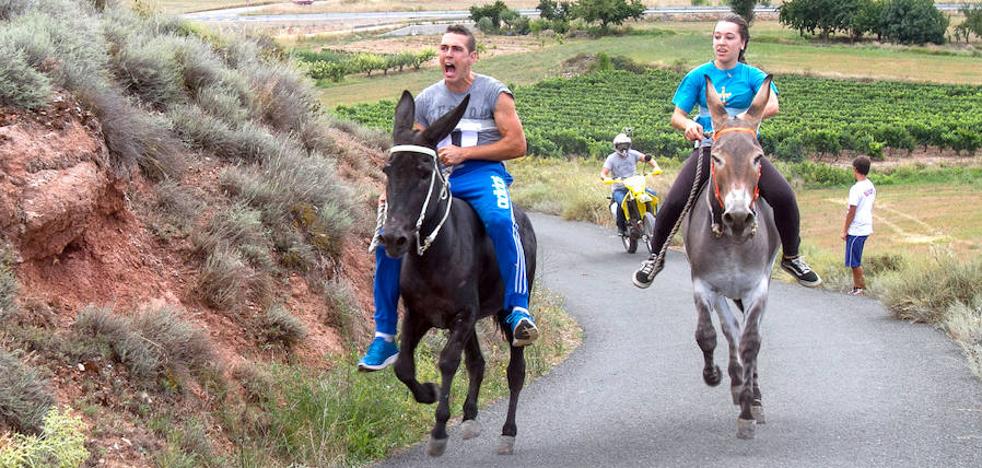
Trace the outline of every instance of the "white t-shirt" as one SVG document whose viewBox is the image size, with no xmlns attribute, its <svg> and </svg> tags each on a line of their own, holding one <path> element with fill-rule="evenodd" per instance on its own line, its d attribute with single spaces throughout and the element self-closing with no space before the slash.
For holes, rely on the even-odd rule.
<svg viewBox="0 0 982 468">
<path fill-rule="evenodd" d="M 859 181 L 850 188 L 848 202 L 849 206 L 856 206 L 856 211 L 855 216 L 848 229 L 848 234 L 855 236 L 867 236 L 873 233 L 872 225 L 873 221 L 872 211 L 876 195 L 876 191 L 872 183 L 868 178 L 864 180 Z"/>
</svg>

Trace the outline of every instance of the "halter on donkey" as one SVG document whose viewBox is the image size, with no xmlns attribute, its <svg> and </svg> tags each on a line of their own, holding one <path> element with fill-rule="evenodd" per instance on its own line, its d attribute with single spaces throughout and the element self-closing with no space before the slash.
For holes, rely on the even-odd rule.
<svg viewBox="0 0 982 468">
<path fill-rule="evenodd" d="M 765 310 L 771 273 L 779 242 L 771 208 L 757 195 L 763 151 L 756 138 L 756 131 L 770 95 L 772 78 L 768 76 L 756 94 L 744 118 L 738 119 L 728 115 L 710 79 L 706 76 L 706 96 L 715 131 L 712 155 L 710 184 L 701 192 L 705 202 L 697 200 L 691 211 L 685 237 L 685 247 L 690 264 L 698 322 L 695 337 L 705 359 L 703 378 L 709 386 L 717 386 L 721 381 L 720 369 L 712 361 L 717 339 L 711 315 L 715 311 L 718 315 L 722 330 L 729 343 L 729 372 L 733 402 L 740 406 L 737 438 L 753 439 L 756 422 L 764 423 L 763 410 L 757 376 L 757 357 L 761 342 L 760 325 Z M 743 313 L 743 321 L 739 320 L 726 299 L 731 299 Z"/>
<path fill-rule="evenodd" d="M 430 404 L 438 401 L 435 424 L 431 432 L 428 453 L 433 456 L 443 455 L 447 442 L 446 424 L 450 416 L 449 399 L 451 384 L 460 363 L 462 351 L 466 353 L 466 367 L 469 377 L 469 386 L 463 408 L 463 439 L 479 436 L 480 426 L 476 419 L 478 408 L 477 401 L 485 366 L 475 329 L 476 320 L 493 315 L 511 345 L 513 331 L 504 322 L 507 312 L 503 308 L 504 285 L 495 258 L 493 245 L 477 215 L 466 202 L 453 203 L 448 182 L 441 173 L 437 161 L 436 145 L 454 129 L 466 110 L 469 96 L 456 108 L 422 131 L 413 129 L 415 104 L 411 94 L 405 90 L 396 109 L 391 156 L 386 166 L 388 210 L 381 240 L 388 255 L 395 257 L 405 256 L 401 271 L 400 290 L 407 312 L 403 322 L 400 351 L 395 367 L 396 375 L 410 390 L 418 402 Z M 509 407 L 498 448 L 499 454 L 511 454 L 517 432 L 515 421 L 518 398 L 525 382 L 524 348 L 511 346 L 507 374 L 510 392 Z M 417 382 L 414 353 L 422 337 L 431 328 L 450 329 L 449 338 L 438 359 L 442 385 Z M 529 219 L 520 209 L 513 207 L 514 218 L 519 227 L 524 249 L 529 291 L 534 283 L 536 239 Z"/>
</svg>

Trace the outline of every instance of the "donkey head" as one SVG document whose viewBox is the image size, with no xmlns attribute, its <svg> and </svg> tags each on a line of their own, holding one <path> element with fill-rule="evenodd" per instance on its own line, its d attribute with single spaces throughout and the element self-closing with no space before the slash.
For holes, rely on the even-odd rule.
<svg viewBox="0 0 982 468">
<path fill-rule="evenodd" d="M 396 108 L 393 135 L 394 146 L 388 161 L 383 170 L 387 177 L 386 189 L 388 208 L 381 241 L 388 255 L 395 258 L 403 256 L 416 236 L 426 236 L 420 233 L 419 220 L 424 219 L 436 223 L 442 215 L 437 209 L 441 204 L 441 194 L 449 196 L 445 191 L 446 184 L 439 171 L 435 150 L 437 144 L 450 134 L 464 114 L 469 101 L 469 95 L 454 109 L 443 116 L 423 131 L 414 128 L 415 118 L 415 101 L 410 92 L 404 91 Z M 422 147 L 435 152 L 415 151 L 410 148 L 399 149 L 403 145 Z"/>
<path fill-rule="evenodd" d="M 754 234 L 756 223 L 756 217 L 753 207 L 759 192 L 757 186 L 760 176 L 763 151 L 756 137 L 756 131 L 761 121 L 764 110 L 770 96 L 772 78 L 769 74 L 754 97 L 750 107 L 742 118 L 731 117 L 727 112 L 709 77 L 706 75 L 706 102 L 711 114 L 715 133 L 711 154 L 712 158 L 711 167 L 712 171 L 711 184 L 717 200 L 723 208 L 722 220 L 724 233 L 737 240 L 744 241 Z"/>
</svg>

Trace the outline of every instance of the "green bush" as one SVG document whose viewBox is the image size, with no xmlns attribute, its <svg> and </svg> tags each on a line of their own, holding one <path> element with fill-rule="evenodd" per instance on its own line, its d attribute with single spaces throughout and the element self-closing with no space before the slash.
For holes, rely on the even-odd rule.
<svg viewBox="0 0 982 468">
<path fill-rule="evenodd" d="M 35 434 L 41 432 L 45 415 L 54 403 L 54 397 L 49 382 L 41 376 L 37 370 L 25 364 L 16 356 L 0 348 L 0 428 L 7 427 L 23 433 Z"/>
<path fill-rule="evenodd" d="M 55 466 L 63 468 L 79 467 L 91 456 L 86 448 L 86 426 L 80 417 L 72 415 L 68 409 L 60 410 L 53 408 L 44 416 L 43 431 L 40 435 L 25 436 L 17 433 L 10 441 L 8 446 L 0 436 L 0 467 L 50 467 Z"/>
<path fill-rule="evenodd" d="M 889 40 L 905 44 L 923 44 L 928 43 L 943 44 L 945 40 L 945 35 L 949 22 L 948 17 L 936 8 L 933 0 L 887 0 L 881 17 L 883 36 Z"/>
</svg>

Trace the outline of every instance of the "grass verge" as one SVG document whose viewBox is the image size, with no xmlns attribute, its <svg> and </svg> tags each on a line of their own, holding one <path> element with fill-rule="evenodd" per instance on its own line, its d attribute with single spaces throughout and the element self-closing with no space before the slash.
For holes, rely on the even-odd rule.
<svg viewBox="0 0 982 468">
<path fill-rule="evenodd" d="M 243 457 L 261 465 L 283 461 L 296 465 L 323 466 L 363 465 L 382 458 L 396 449 L 416 443 L 430 430 L 434 421 L 434 406 L 418 404 L 391 370 L 369 374 L 357 373 L 354 365 L 358 357 L 352 353 L 334 370 L 318 375 L 293 366 L 273 366 L 270 370 L 272 384 L 264 390 L 268 397 L 259 397 L 268 420 L 264 434 L 245 450 Z M 533 299 L 538 324 L 544 332 L 540 340 L 526 349 L 528 379 L 541 376 L 567 356 L 581 342 L 581 329 L 563 310 L 558 297 L 539 288 Z M 506 369 L 508 356 L 507 348 L 491 321 L 485 320 L 478 325 L 481 344 L 487 364 L 480 401 L 489 402 L 507 395 Z M 445 334 L 430 332 L 417 350 L 417 374 L 421 381 L 439 381 L 436 357 L 445 342 Z M 463 364 L 454 381 L 451 403 L 452 413 L 459 419 L 468 381 Z"/>
</svg>

